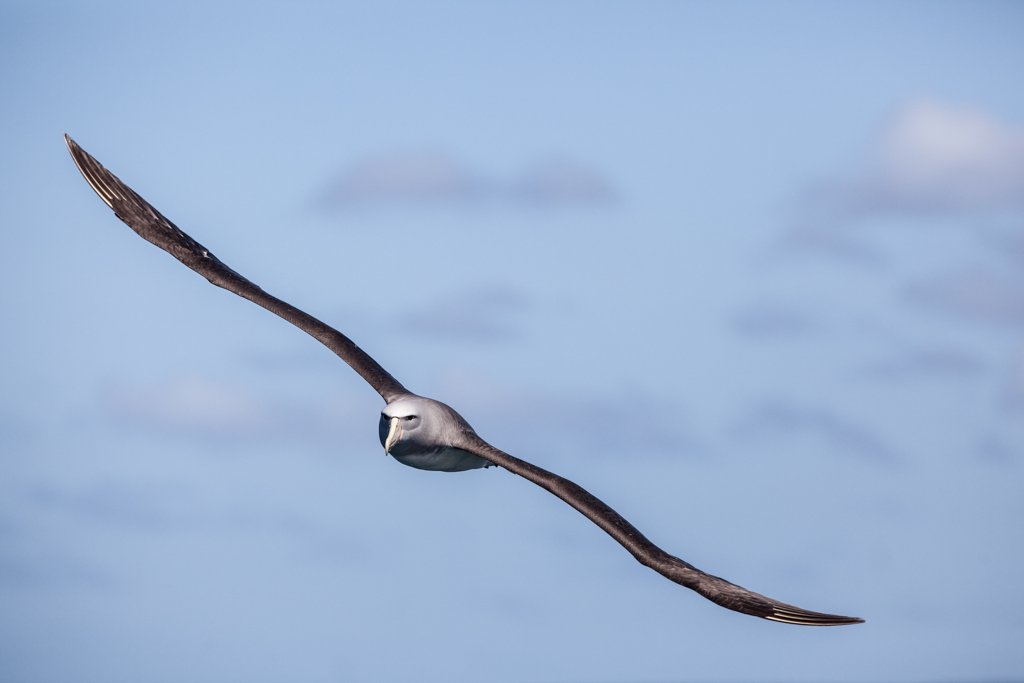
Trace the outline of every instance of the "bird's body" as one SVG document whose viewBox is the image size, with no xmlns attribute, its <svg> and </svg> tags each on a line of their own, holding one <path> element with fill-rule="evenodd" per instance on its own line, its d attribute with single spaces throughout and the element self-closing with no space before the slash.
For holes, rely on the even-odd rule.
<svg viewBox="0 0 1024 683">
<path fill-rule="evenodd" d="M 272 296 L 231 269 L 176 226 L 65 135 L 66 143 L 80 171 L 102 200 L 133 230 L 218 286 L 262 306 L 313 336 L 344 360 L 380 394 L 387 404 L 382 412 L 379 427 L 382 446 L 401 463 L 419 469 L 453 472 L 497 466 L 539 485 L 572 506 L 614 538 L 642 564 L 728 609 L 779 622 L 808 625 L 836 625 L 860 623 L 862 619 L 810 611 L 768 598 L 704 572 L 656 546 L 613 509 L 571 481 L 501 451 L 484 441 L 455 410 L 440 402 L 411 393 L 406 388 L 346 336 L 304 312 Z"/>
<path fill-rule="evenodd" d="M 382 411 L 379 426 L 380 441 L 386 453 L 392 455 L 398 462 L 418 469 L 451 472 L 457 472 L 494 466 L 490 462 L 455 445 L 470 436 L 478 438 L 473 430 L 459 414 L 447 405 L 434 400 L 410 394 L 388 403 Z"/>
</svg>

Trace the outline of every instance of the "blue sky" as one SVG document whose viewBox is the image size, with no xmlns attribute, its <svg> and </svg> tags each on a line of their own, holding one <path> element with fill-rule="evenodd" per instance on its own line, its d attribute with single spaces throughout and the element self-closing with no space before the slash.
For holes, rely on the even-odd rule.
<svg viewBox="0 0 1024 683">
<path fill-rule="evenodd" d="M 156 4 L 0 3 L 0 456 L 0 681 L 82 681 L 977 681 L 1021 678 L 1024 555 L 1024 7 L 1014 3 L 684 3 Z M 786 627 L 726 611 L 647 570 L 578 513 L 540 489 L 501 470 L 446 475 L 412 470 L 384 457 L 375 433 L 381 399 L 329 351 L 274 316 L 209 284 L 130 232 L 86 186 L 62 144 L 65 132 L 226 263 L 266 289 L 348 334 L 413 391 L 451 403 L 494 445 L 576 481 L 622 513 L 656 543 L 705 570 L 791 604 L 867 618 L 865 626 L 831 629 Z"/>
</svg>

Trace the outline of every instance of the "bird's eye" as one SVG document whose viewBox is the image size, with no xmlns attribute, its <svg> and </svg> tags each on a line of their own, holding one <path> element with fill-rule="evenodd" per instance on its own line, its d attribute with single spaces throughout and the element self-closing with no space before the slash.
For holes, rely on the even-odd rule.
<svg viewBox="0 0 1024 683">
<path fill-rule="evenodd" d="M 415 419 L 416 416 L 406 416 L 405 419 L 410 421 L 414 419 Z"/>
</svg>

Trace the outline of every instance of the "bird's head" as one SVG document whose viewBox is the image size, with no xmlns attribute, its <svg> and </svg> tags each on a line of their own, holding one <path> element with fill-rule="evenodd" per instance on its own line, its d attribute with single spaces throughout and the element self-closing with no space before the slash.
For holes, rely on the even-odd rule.
<svg viewBox="0 0 1024 683">
<path fill-rule="evenodd" d="M 394 448 L 400 454 L 413 448 L 423 442 L 429 441 L 430 406 L 423 399 L 402 399 L 389 404 L 382 410 L 379 425 L 379 437 L 386 454 L 390 454 Z"/>
</svg>

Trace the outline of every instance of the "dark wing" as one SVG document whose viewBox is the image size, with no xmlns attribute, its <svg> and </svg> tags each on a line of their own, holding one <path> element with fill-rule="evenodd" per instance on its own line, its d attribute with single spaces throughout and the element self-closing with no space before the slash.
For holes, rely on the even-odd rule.
<svg viewBox="0 0 1024 683">
<path fill-rule="evenodd" d="M 535 483 L 568 503 L 604 530 L 629 551 L 640 563 L 653 569 L 667 578 L 698 593 L 721 606 L 746 614 L 784 623 L 825 626 L 863 623 L 863 619 L 814 612 L 776 601 L 699 570 L 686 562 L 667 553 L 655 545 L 613 509 L 573 482 L 503 452 L 489 445 L 473 433 L 466 433 L 464 441 L 458 446 Z"/>
<path fill-rule="evenodd" d="M 267 309 L 311 335 L 344 360 L 388 402 L 409 392 L 374 360 L 343 334 L 300 310 L 266 293 L 259 287 L 228 267 L 205 248 L 182 231 L 77 145 L 69 136 L 65 135 L 66 143 L 77 166 L 89 184 L 118 217 L 143 238 L 164 250 L 217 286 L 226 289 Z"/>
</svg>

